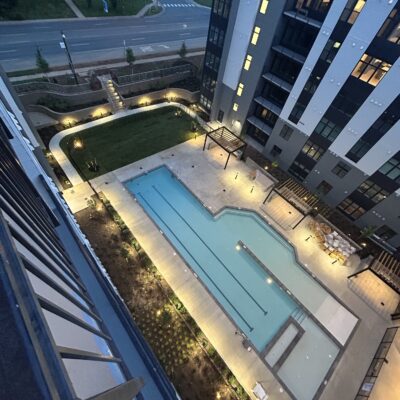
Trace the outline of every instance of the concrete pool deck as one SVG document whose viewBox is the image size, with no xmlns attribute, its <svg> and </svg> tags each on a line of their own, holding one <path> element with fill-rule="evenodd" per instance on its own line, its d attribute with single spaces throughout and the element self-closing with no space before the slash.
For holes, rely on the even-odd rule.
<svg viewBox="0 0 400 400">
<path fill-rule="evenodd" d="M 226 155 L 219 147 L 202 153 L 203 138 L 197 138 L 92 180 L 94 187 L 106 195 L 170 285 L 244 387 L 249 393 L 257 381 L 261 382 L 270 395 L 270 399 L 286 399 L 291 397 L 288 393 L 280 391 L 282 385 L 276 379 L 254 351 L 248 352 L 242 345 L 242 338 L 236 334 L 234 325 L 187 267 L 142 209 L 133 199 L 122 183 L 127 180 L 164 163 L 214 212 L 225 206 L 233 206 L 252 209 L 262 214 L 260 207 L 266 195 L 266 185 L 250 180 L 251 169 L 245 163 L 232 159 L 226 171 L 223 170 Z M 332 260 L 312 240 L 304 241 L 310 233 L 305 220 L 296 230 L 284 230 L 267 216 L 270 223 L 296 247 L 300 261 L 315 275 L 360 318 L 360 322 L 320 397 L 322 399 L 354 399 L 360 384 L 386 328 L 392 324 L 372 309 L 348 287 L 347 276 L 354 271 L 354 268 L 331 264 Z M 66 200 L 74 211 L 84 206 L 82 199 L 84 190 L 79 190 L 79 186 L 66 192 Z M 333 312 L 329 306 L 320 311 L 328 321 Z"/>
</svg>

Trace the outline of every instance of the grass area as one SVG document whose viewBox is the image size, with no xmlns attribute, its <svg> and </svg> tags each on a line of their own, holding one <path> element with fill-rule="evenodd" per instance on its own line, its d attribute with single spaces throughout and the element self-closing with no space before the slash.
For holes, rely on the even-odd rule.
<svg viewBox="0 0 400 400">
<path fill-rule="evenodd" d="M 213 0 L 193 0 L 197 3 L 204 6 L 211 7 L 212 5 Z"/>
<path fill-rule="evenodd" d="M 103 2 L 99 0 L 91 0 L 92 5 L 89 9 L 87 0 L 73 0 L 74 2 L 85 16 L 90 17 L 112 16 L 116 16 L 135 15 L 147 4 L 151 3 L 151 0 L 115 0 L 116 4 L 117 4 L 116 8 L 112 8 L 112 1 L 108 0 L 108 13 L 104 13 Z"/>
<path fill-rule="evenodd" d="M 0 4 L 0 20 L 20 20 L 41 19 L 64 18 L 76 17 L 71 10 L 66 4 L 64 0 L 18 0 L 10 7 Z"/>
<path fill-rule="evenodd" d="M 166 107 L 156 110 L 127 117 L 96 127 L 81 132 L 77 135 L 84 141 L 84 150 L 72 150 L 73 161 L 77 164 L 88 180 L 146 157 L 190 139 L 194 136 L 191 127 L 192 119 L 183 111 L 179 117 L 175 116 L 176 107 Z M 68 155 L 69 144 L 74 139 L 75 135 L 62 138 L 61 147 Z M 95 158 L 99 166 L 99 171 L 95 172 L 89 170 L 86 163 Z"/>
</svg>

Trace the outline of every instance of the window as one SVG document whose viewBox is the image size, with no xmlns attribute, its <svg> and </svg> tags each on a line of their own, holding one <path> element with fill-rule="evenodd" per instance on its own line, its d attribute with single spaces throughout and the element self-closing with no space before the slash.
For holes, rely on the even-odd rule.
<svg viewBox="0 0 400 400">
<path fill-rule="evenodd" d="M 267 10 L 269 2 L 269 0 L 262 0 L 260 8 L 260 12 L 261 14 L 265 14 Z"/>
<path fill-rule="evenodd" d="M 219 47 L 221 47 L 223 46 L 225 31 L 216 27 L 212 25 L 211 24 L 209 36 L 208 38 L 209 42 L 210 42 Z"/>
<path fill-rule="evenodd" d="M 215 70 L 213 71 L 218 71 L 220 60 L 220 58 L 209 51 L 207 51 L 205 58 L 205 65 L 209 68 Z"/>
<path fill-rule="evenodd" d="M 282 153 L 282 149 L 279 147 L 275 145 L 274 145 L 270 152 L 270 153 L 273 157 L 277 157 L 278 156 Z"/>
<path fill-rule="evenodd" d="M 226 18 L 228 17 L 231 0 L 215 0 L 214 3 L 213 12 L 218 15 L 224 17 L 222 18 Z"/>
<path fill-rule="evenodd" d="M 287 24 L 281 40 L 281 45 L 296 52 L 305 56 L 309 53 L 310 48 L 310 44 L 314 42 L 317 34 L 316 30 L 310 27 L 306 24 L 304 24 L 292 19 L 290 19 Z"/>
<path fill-rule="evenodd" d="M 338 205 L 338 209 L 345 213 L 347 216 L 353 220 L 355 220 L 362 216 L 366 211 L 366 210 L 350 199 L 348 198 L 344 200 Z"/>
<path fill-rule="evenodd" d="M 302 149 L 302 152 L 309 157 L 317 161 L 320 159 L 324 152 L 324 149 L 321 147 L 314 144 L 309 140 L 308 140 Z"/>
<path fill-rule="evenodd" d="M 246 133 L 248 135 L 255 139 L 255 140 L 263 145 L 265 145 L 268 139 L 268 135 L 266 133 L 252 125 L 249 125 L 248 129 Z"/>
<path fill-rule="evenodd" d="M 331 40 L 329 39 L 322 52 L 320 58 L 328 63 L 332 63 L 341 45 L 341 43 L 337 41 Z"/>
<path fill-rule="evenodd" d="M 314 132 L 324 137 L 331 142 L 333 142 L 339 134 L 341 132 L 341 128 L 337 126 L 333 122 L 329 121 L 326 117 L 323 117 L 316 127 Z"/>
<path fill-rule="evenodd" d="M 347 22 L 350 24 L 354 24 L 360 13 L 364 7 L 366 2 L 366 0 L 349 0 L 346 5 L 344 10 L 341 16 L 340 15 L 340 20 L 343 21 Z"/>
<path fill-rule="evenodd" d="M 271 73 L 279 77 L 292 85 L 295 81 L 300 71 L 301 67 L 299 64 L 284 56 L 280 54 L 277 54 L 274 59 L 271 69 Z"/>
<path fill-rule="evenodd" d="M 379 236 L 382 240 L 387 241 L 396 236 L 396 232 L 392 230 L 392 229 L 385 225 L 383 225 L 374 232 L 375 234 L 375 235 Z"/>
<path fill-rule="evenodd" d="M 279 136 L 283 138 L 284 140 L 288 141 L 290 138 L 293 132 L 293 128 L 289 127 L 288 125 L 284 125 L 282 129 L 279 134 Z"/>
<path fill-rule="evenodd" d="M 200 98 L 200 102 L 206 109 L 210 110 L 211 108 L 211 104 L 212 104 L 210 100 L 208 99 L 203 95 L 201 95 Z"/>
<path fill-rule="evenodd" d="M 235 103 L 233 105 L 233 111 L 238 111 L 239 106 L 237 105 L 239 104 Z"/>
<path fill-rule="evenodd" d="M 400 184 L 400 161 L 395 158 L 392 158 L 383 165 L 378 171 L 392 180 Z"/>
<path fill-rule="evenodd" d="M 310 172 L 310 170 L 303 164 L 295 160 L 288 170 L 289 172 L 290 173 L 300 180 L 303 181 Z"/>
<path fill-rule="evenodd" d="M 321 194 L 323 195 L 327 195 L 332 189 L 334 187 L 327 182 L 323 180 L 317 187 L 317 191 Z"/>
<path fill-rule="evenodd" d="M 217 118 L 217 121 L 222 123 L 224 115 L 224 112 L 221 110 L 219 110 Z"/>
<path fill-rule="evenodd" d="M 371 149 L 372 145 L 362 139 L 360 139 L 350 150 L 346 155 L 346 157 L 355 162 L 357 162 Z"/>
<path fill-rule="evenodd" d="M 305 108 L 299 101 L 297 101 L 291 112 L 291 113 L 289 116 L 289 120 L 296 124 L 297 124 L 304 112 Z"/>
<path fill-rule="evenodd" d="M 378 36 L 385 38 L 389 41 L 396 44 L 400 44 L 400 29 L 399 14 L 399 10 L 394 8 L 378 33 Z"/>
<path fill-rule="evenodd" d="M 244 85 L 241 83 L 239 83 L 237 90 L 237 96 L 241 96 L 244 88 Z"/>
<path fill-rule="evenodd" d="M 261 106 L 258 106 L 255 112 L 255 114 L 258 118 L 262 119 L 264 123 L 273 128 L 278 118 L 278 116 L 270 110 L 265 108 Z"/>
<path fill-rule="evenodd" d="M 347 175 L 351 168 L 346 164 L 342 162 L 340 162 L 332 169 L 332 173 L 336 175 L 341 178 L 342 178 Z"/>
<path fill-rule="evenodd" d="M 245 70 L 249 70 L 251 65 L 252 60 L 252 56 L 251 55 L 247 55 L 245 60 L 244 67 Z"/>
<path fill-rule="evenodd" d="M 254 29 L 251 41 L 251 44 L 256 45 L 258 41 L 259 35 L 261 30 L 260 27 L 256 26 Z"/>
<path fill-rule="evenodd" d="M 276 105 L 280 107 L 283 107 L 288 97 L 288 93 L 277 86 L 269 82 L 266 82 L 262 92 L 262 97 L 269 100 Z"/>
<path fill-rule="evenodd" d="M 365 53 L 361 58 L 357 65 L 352 72 L 352 76 L 357 78 L 374 86 L 376 86 L 389 70 L 391 65 L 379 59 L 372 57 Z"/>
<path fill-rule="evenodd" d="M 357 189 L 357 191 L 361 193 L 366 197 L 370 199 L 376 204 L 385 199 L 389 194 L 390 193 L 383 189 L 381 187 L 370 180 L 365 180 Z"/>
<path fill-rule="evenodd" d="M 321 77 L 316 75 L 313 73 L 312 73 L 306 83 L 303 90 L 310 94 L 314 94 L 318 87 L 320 83 L 321 79 Z"/>
</svg>

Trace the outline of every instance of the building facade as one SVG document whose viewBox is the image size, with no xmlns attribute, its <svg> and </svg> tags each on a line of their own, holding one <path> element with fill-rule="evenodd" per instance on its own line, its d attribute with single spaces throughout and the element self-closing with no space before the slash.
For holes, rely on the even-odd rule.
<svg viewBox="0 0 400 400">
<path fill-rule="evenodd" d="M 178 399 L 176 392 L 133 321 L 127 309 L 53 183 L 35 156 L 40 149 L 17 98 L 13 97 L 3 73 L 0 79 L 0 303 L 2 325 L 0 336 L 2 355 L 0 362 L 1 380 L 0 398 L 9 399 L 130 399 Z"/>
<path fill-rule="evenodd" d="M 397 249 L 400 245 L 400 38 L 400 3 L 394 0 L 289 0 L 285 1 L 263 0 L 233 1 L 229 5 L 229 13 L 224 25 L 224 39 L 219 51 L 218 67 L 214 72 L 215 82 L 212 94 L 206 91 L 206 79 L 203 83 L 201 104 L 210 114 L 211 120 L 217 120 L 232 130 L 243 135 L 268 158 L 275 161 L 284 169 L 359 226 L 375 228 L 375 236 Z M 206 56 L 215 50 L 212 37 L 213 16 L 207 46 Z M 217 14 L 221 4 L 228 2 L 215 0 L 212 15 Z"/>
</svg>

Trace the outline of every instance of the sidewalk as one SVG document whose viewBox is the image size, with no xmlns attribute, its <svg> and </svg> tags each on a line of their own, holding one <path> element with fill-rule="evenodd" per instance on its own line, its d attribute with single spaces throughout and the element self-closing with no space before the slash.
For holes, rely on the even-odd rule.
<svg viewBox="0 0 400 400">
<path fill-rule="evenodd" d="M 85 16 L 83 14 L 75 4 L 73 1 L 74 0 L 64 0 L 67 5 L 72 11 L 76 16 L 78 18 L 85 18 Z"/>
<path fill-rule="evenodd" d="M 79 75 L 87 75 L 88 72 L 93 70 L 105 68 L 110 68 L 123 67 L 129 64 L 125 61 L 118 61 L 111 63 L 103 63 L 103 64 L 87 66 L 75 69 Z M 141 64 L 153 62 L 171 60 L 180 58 L 179 54 L 170 54 L 172 55 L 154 57 L 152 58 L 146 58 L 138 59 L 134 64 Z M 27 75 L 15 77 L 9 77 L 10 82 L 14 82 L 25 81 L 25 80 L 41 78 L 43 77 L 43 73 L 39 73 L 35 74 Z M 71 74 L 71 70 L 68 68 L 64 69 L 50 72 L 45 75 L 48 77 L 54 77 L 69 74 Z M 189 52 L 186 57 L 193 56 L 204 55 L 205 50 L 201 51 Z"/>
</svg>

